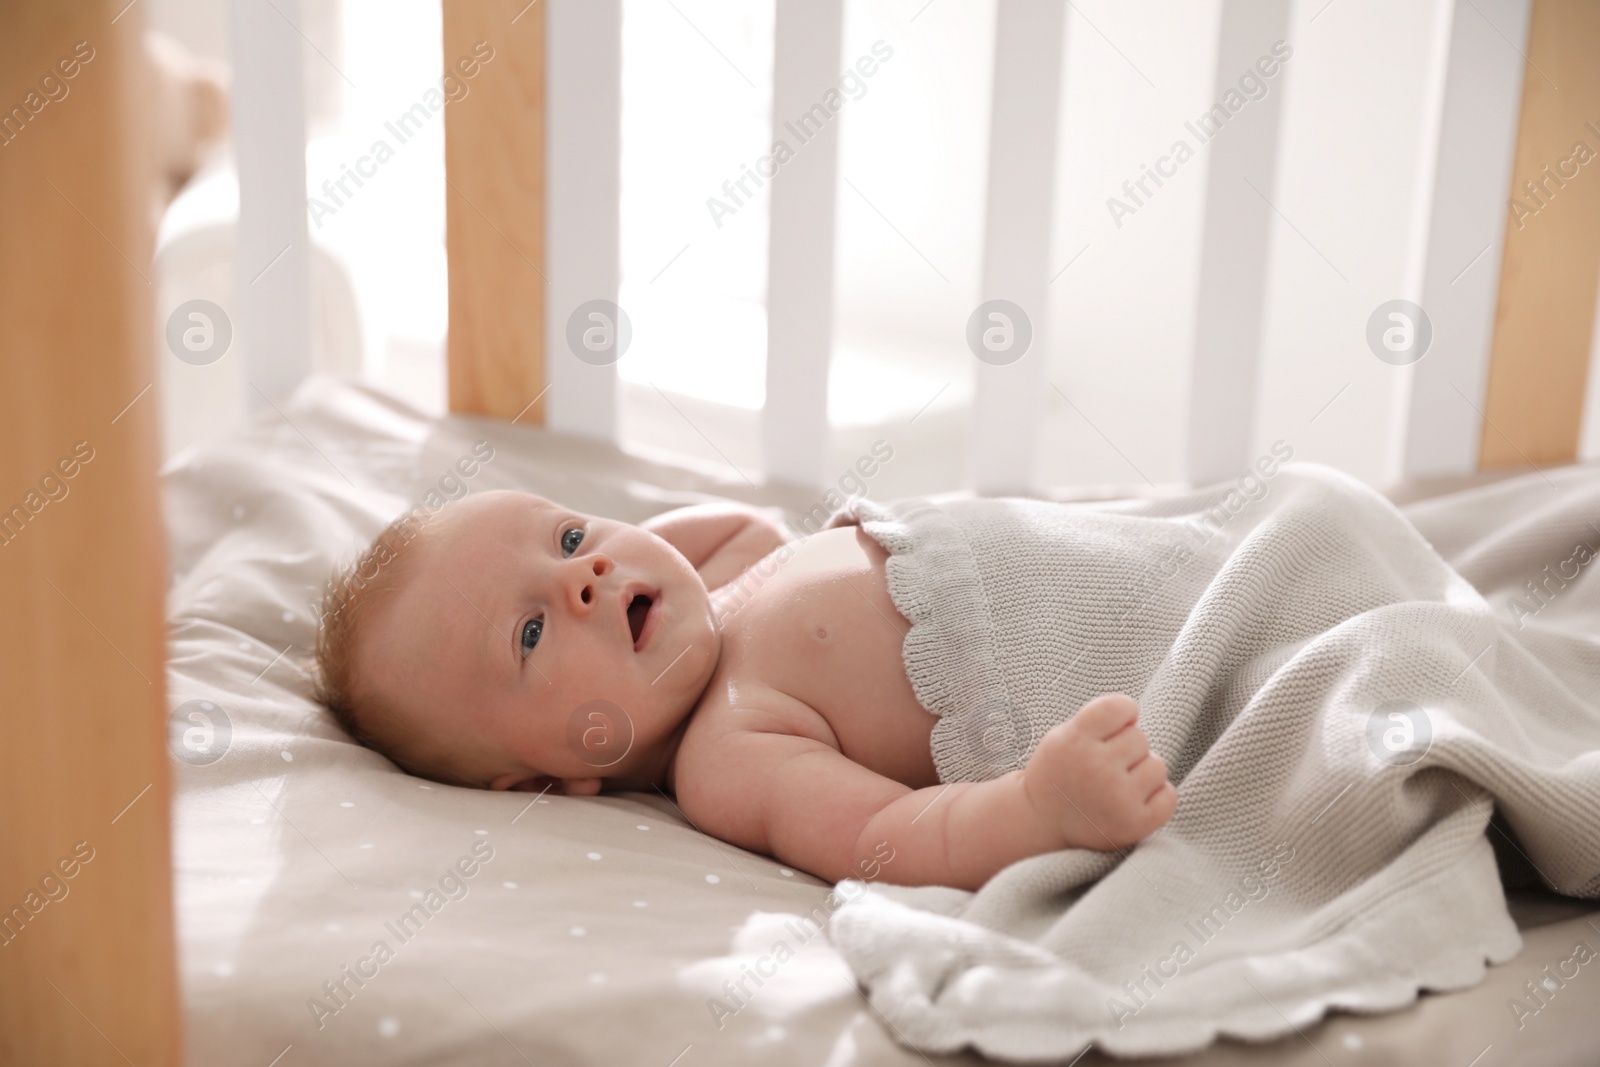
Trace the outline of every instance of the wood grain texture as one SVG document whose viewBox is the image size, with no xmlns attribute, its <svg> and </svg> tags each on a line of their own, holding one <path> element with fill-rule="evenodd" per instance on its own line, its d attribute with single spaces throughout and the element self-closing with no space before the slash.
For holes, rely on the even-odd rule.
<svg viewBox="0 0 1600 1067">
<path fill-rule="evenodd" d="M 123 11 L 126 0 L 13 0 L 0 7 L 0 106 L 12 121 L 0 142 L 0 457 L 0 792 L 0 1064 L 175 1065 L 181 1058 L 175 963 L 163 659 L 165 560 L 158 496 L 157 398 L 153 390 L 151 257 L 154 205 L 139 8 Z"/>
<path fill-rule="evenodd" d="M 448 371 L 449 405 L 451 412 L 488 415 L 542 425 L 545 421 L 545 262 L 545 51 L 546 29 L 545 4 L 522 0 L 443 0 L 443 52 L 446 71 L 491 47 L 492 55 L 467 82 L 469 94 L 445 107 L 447 230 L 449 285 Z"/>
<path fill-rule="evenodd" d="M 1600 60 L 1600 5 L 1588 0 L 1534 0 L 1493 345 L 1484 410 L 1479 468 L 1568 462 L 1576 458 L 1600 276 Z"/>
</svg>

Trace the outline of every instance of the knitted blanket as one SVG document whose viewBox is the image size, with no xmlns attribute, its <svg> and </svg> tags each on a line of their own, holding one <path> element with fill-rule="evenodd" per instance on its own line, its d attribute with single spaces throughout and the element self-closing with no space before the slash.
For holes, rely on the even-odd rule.
<svg viewBox="0 0 1600 1067">
<path fill-rule="evenodd" d="M 1308 1025 L 1329 1010 L 1392 1011 L 1426 990 L 1466 988 L 1521 948 L 1501 887 L 1508 859 L 1561 894 L 1600 897 L 1600 585 L 1588 564 L 1600 550 L 1600 477 L 1591 469 L 1536 475 L 1454 496 L 1405 514 L 1362 484 L 1325 467 L 1264 463 L 1261 476 L 1171 499 L 1079 505 L 1017 500 L 853 505 L 837 522 L 857 522 L 887 550 L 890 595 L 912 626 L 904 641 L 905 668 L 920 702 L 939 718 L 931 743 L 943 781 L 986 779 L 1023 765 L 1040 735 L 1098 693 L 1122 690 L 1139 700 L 1142 724 L 1180 790 L 1173 821 L 1125 855 L 1070 849 L 1014 863 L 977 892 L 843 882 L 829 935 L 900 1039 L 929 1054 L 971 1048 L 1017 1062 L 1069 1058 L 1090 1043 L 1124 1056 L 1198 1050 L 1221 1034 L 1259 1041 Z"/>
</svg>

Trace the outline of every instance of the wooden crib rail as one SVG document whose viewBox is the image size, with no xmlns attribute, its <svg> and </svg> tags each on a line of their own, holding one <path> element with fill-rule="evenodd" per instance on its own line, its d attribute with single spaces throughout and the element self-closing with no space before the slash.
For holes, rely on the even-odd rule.
<svg viewBox="0 0 1600 1067">
<path fill-rule="evenodd" d="M 139 10 L 123 0 L 10 0 L 0 13 L 0 289 L 0 474 L 0 737 L 0 1064 L 175 1066 L 181 1057 L 174 951 L 164 675 L 165 560 L 157 483 L 157 413 L 152 356 L 152 180 Z"/>
</svg>

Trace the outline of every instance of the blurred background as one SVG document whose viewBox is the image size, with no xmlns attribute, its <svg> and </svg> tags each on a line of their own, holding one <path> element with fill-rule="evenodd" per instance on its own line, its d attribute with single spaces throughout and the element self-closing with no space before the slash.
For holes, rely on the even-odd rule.
<svg viewBox="0 0 1600 1067">
<path fill-rule="evenodd" d="M 1205 147 L 1131 214 L 1107 206 L 1138 178 L 1216 101 L 1219 3 L 1139 4 L 1078 0 L 1068 6 L 1051 252 L 1042 484 L 1182 481 L 1206 191 Z M 1299 458 L 1328 462 L 1376 484 L 1394 478 L 1404 380 L 1369 351 L 1364 330 L 1375 306 L 1406 294 L 1424 238 L 1449 1 L 1313 0 L 1292 5 L 1286 41 L 1293 52 L 1265 88 L 1281 109 L 1251 455 L 1284 438 Z M 963 340 L 968 315 L 979 302 L 995 20 L 994 0 L 847 0 L 842 67 L 883 41 L 894 53 L 842 111 L 836 226 L 835 324 L 827 402 L 839 469 L 881 437 L 894 443 L 898 456 L 873 488 L 886 495 L 960 488 L 977 365 Z M 773 0 L 624 0 L 620 303 L 634 322 L 634 343 L 620 362 L 619 423 L 623 446 L 747 470 L 761 469 L 758 413 L 765 399 L 767 189 L 719 220 L 706 206 L 772 143 Z M 445 411 L 444 121 L 434 118 L 335 212 L 312 218 L 316 367 L 370 381 L 433 413 Z M 438 0 L 301 0 L 311 197 L 437 82 L 442 60 Z M 238 202 L 230 155 L 224 144 L 168 208 L 161 231 L 162 320 L 181 299 L 231 277 L 216 239 Z M 188 368 L 163 359 L 168 453 L 224 432 L 243 414 L 243 392 L 217 368 Z M 222 0 L 146 0 L 146 23 L 202 59 L 224 65 L 229 49 Z M 1590 402 L 1580 456 L 1600 454 Z M 1494 26 L 1498 8 L 1487 1 L 1474 9 Z"/>
</svg>

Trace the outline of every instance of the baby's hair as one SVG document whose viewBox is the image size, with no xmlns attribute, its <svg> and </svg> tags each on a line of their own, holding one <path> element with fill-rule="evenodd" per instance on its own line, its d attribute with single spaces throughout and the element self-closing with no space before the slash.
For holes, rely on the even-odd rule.
<svg viewBox="0 0 1600 1067">
<path fill-rule="evenodd" d="M 317 671 L 315 698 L 329 709 L 337 723 L 359 743 L 384 755 L 409 770 L 396 734 L 402 729 L 393 714 L 386 714 L 369 685 L 360 710 L 355 699 L 354 647 L 365 619 L 370 615 L 373 601 L 398 587 L 417 548 L 413 543 L 429 518 L 412 509 L 390 523 L 350 565 L 336 572 L 325 588 L 315 652 Z"/>
</svg>

